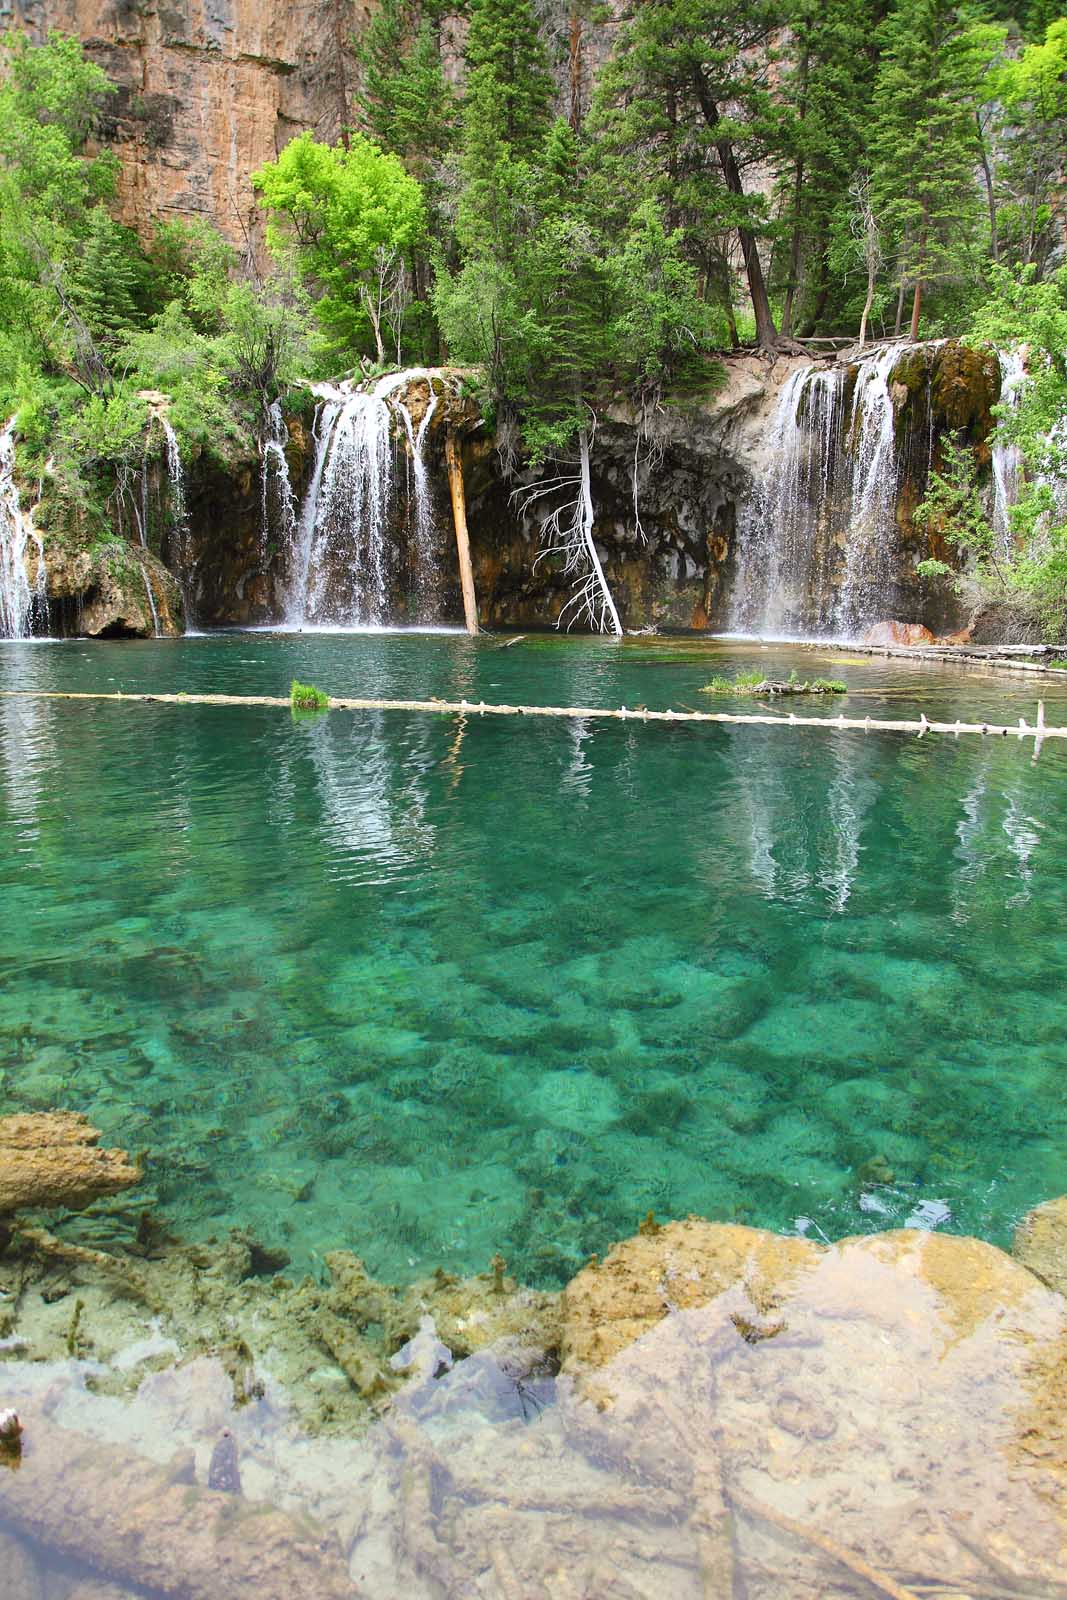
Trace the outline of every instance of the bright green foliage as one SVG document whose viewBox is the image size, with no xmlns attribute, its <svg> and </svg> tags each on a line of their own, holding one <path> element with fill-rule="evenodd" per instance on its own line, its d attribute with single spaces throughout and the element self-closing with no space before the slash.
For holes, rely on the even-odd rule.
<svg viewBox="0 0 1067 1600">
<path fill-rule="evenodd" d="M 1067 476 L 1067 268 L 1045 282 L 1038 281 L 1034 267 L 1019 273 L 996 267 L 991 272 L 992 293 L 975 318 L 971 338 L 1003 348 L 1026 348 L 1026 378 L 1013 407 L 998 407 L 998 435 L 1021 450 L 1025 479 L 1022 495 L 1010 514 L 1014 548 L 1005 574 L 1008 582 L 1033 600 L 1050 630 L 1061 631 L 1067 626 L 1067 510 L 1061 488 Z"/>
<path fill-rule="evenodd" d="M 873 199 L 889 246 L 895 258 L 899 284 L 912 290 L 912 336 L 917 336 L 923 294 L 928 287 L 977 271 L 981 203 L 975 175 L 979 160 L 977 110 L 989 93 L 989 71 L 1004 45 L 1004 29 L 971 21 L 953 0 L 899 0 L 881 30 L 882 55 L 874 91 L 870 152 Z"/>
<path fill-rule="evenodd" d="M 940 534 L 959 552 L 969 557 L 978 576 L 984 577 L 991 573 L 1000 584 L 1004 581 L 996 555 L 994 529 L 987 517 L 973 452 L 962 439 L 946 438 L 942 443 L 941 469 L 931 473 L 924 499 L 913 514 L 916 524 L 930 533 Z M 932 559 L 919 565 L 920 574 L 927 577 L 944 575 L 944 564 Z"/>
<path fill-rule="evenodd" d="M 998 174 L 1000 193 L 998 224 L 1003 242 L 1015 258 L 1042 270 L 1058 243 L 1061 247 L 1067 228 L 1067 197 L 1062 180 L 1067 158 L 1067 17 L 1051 22 L 1042 42 L 1028 45 L 1016 59 L 1006 61 L 996 75 L 993 88 L 1003 122 L 1002 153 Z"/>
<path fill-rule="evenodd" d="M 403 274 L 405 253 L 421 240 L 426 220 L 421 188 L 396 156 L 384 152 L 363 136 L 354 135 L 348 148 L 326 146 L 306 133 L 291 141 L 278 158 L 255 173 L 252 181 L 272 217 L 267 233 L 272 248 L 283 258 L 293 240 L 304 281 L 319 291 L 316 311 L 325 333 L 338 350 L 360 349 L 372 336 L 379 360 L 384 358 L 384 338 L 397 343 L 404 315 Z"/>
<path fill-rule="evenodd" d="M 328 710 L 330 703 L 329 696 L 314 685 L 302 684 L 294 679 L 291 684 L 290 698 L 292 710 L 296 712 L 316 712 Z"/>
</svg>

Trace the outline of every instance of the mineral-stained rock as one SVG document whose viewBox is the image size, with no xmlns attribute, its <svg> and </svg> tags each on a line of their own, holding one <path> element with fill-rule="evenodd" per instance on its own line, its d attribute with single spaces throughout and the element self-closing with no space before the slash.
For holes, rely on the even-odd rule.
<svg viewBox="0 0 1067 1600">
<path fill-rule="evenodd" d="M 370 1279 L 360 1258 L 347 1251 L 337 1251 L 325 1257 L 334 1283 L 330 1304 L 337 1315 L 362 1327 L 372 1323 L 381 1327 L 385 1347 L 391 1353 L 417 1335 L 424 1316 L 433 1318 L 438 1338 L 459 1358 L 506 1339 L 554 1353 L 560 1342 L 560 1295 L 527 1288 L 495 1271 L 462 1279 L 442 1271 L 399 1290 Z"/>
<path fill-rule="evenodd" d="M 234 1496 L 172 1483 L 167 1469 L 155 1467 L 144 1458 L 52 1425 L 39 1409 L 26 1414 L 27 1441 L 21 1470 L 0 1475 L 0 1522 L 69 1560 L 85 1565 L 105 1579 L 175 1600 L 290 1600 L 297 1596 L 314 1596 L 316 1600 L 352 1600 L 353 1590 L 339 1546 L 318 1527 L 266 1506 L 249 1504 Z"/>
<path fill-rule="evenodd" d="M 690 1218 L 641 1233 L 614 1247 L 603 1262 L 587 1266 L 564 1290 L 562 1345 L 564 1371 L 575 1373 L 601 1367 L 670 1312 L 703 1305 L 734 1285 L 743 1284 L 750 1300 L 748 1333 L 754 1338 L 763 1327 L 774 1327 L 776 1306 L 796 1275 L 816 1262 L 823 1248 L 800 1237 L 785 1237 L 766 1231 Z"/>
<path fill-rule="evenodd" d="M 935 642 L 935 635 L 927 628 L 919 624 L 894 621 L 883 621 L 874 625 L 865 633 L 861 642 L 868 645 L 899 646 L 915 646 Z"/>
<path fill-rule="evenodd" d="M 117 540 L 104 546 L 81 548 L 45 537 L 45 549 L 50 625 L 56 632 L 97 637 L 153 637 L 157 630 L 162 636 L 178 636 L 184 631 L 182 597 L 175 576 L 151 553 Z"/>
<path fill-rule="evenodd" d="M 100 1133 L 82 1115 L 66 1112 L 23 1115 L 0 1119 L 0 1216 L 21 1210 L 60 1207 L 79 1210 L 101 1196 L 114 1194 L 141 1181 L 142 1174 L 123 1151 L 97 1148 Z"/>
<path fill-rule="evenodd" d="M 1067 1295 L 1067 1195 L 1048 1201 L 1029 1212 L 1019 1224 L 1014 1237 L 1012 1252 L 1014 1256 L 1052 1288 Z"/>
</svg>

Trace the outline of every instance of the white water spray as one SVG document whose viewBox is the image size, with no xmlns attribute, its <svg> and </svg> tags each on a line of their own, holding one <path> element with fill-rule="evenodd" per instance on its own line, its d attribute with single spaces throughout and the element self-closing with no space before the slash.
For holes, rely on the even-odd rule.
<svg viewBox="0 0 1067 1600">
<path fill-rule="evenodd" d="M 440 576 L 438 555 L 435 538 L 433 497 L 424 451 L 424 442 L 439 400 L 431 387 L 428 405 L 416 431 L 409 409 L 402 401 L 397 403 L 408 441 L 414 492 L 414 518 L 416 573 L 416 585 L 423 605 L 434 598 Z"/>
<path fill-rule="evenodd" d="M 0 637 L 17 639 L 30 636 L 35 622 L 47 617 L 46 585 L 47 577 L 42 538 L 33 525 L 32 514 L 22 511 L 18 487 L 14 477 L 15 459 L 14 429 L 16 421 L 12 418 L 0 434 Z"/>
<path fill-rule="evenodd" d="M 899 473 L 896 412 L 891 388 L 893 369 L 912 347 L 897 343 L 859 358 L 850 400 L 848 367 L 813 365 L 793 371 L 784 383 L 768 427 L 766 476 L 742 516 L 738 568 L 730 625 L 733 630 L 766 634 L 853 637 L 880 617 L 892 614 L 899 594 L 900 544 L 896 515 Z"/>
<path fill-rule="evenodd" d="M 265 556 L 272 531 L 277 533 L 281 547 L 287 554 L 292 551 L 297 525 L 297 510 L 285 448 L 290 439 L 280 404 L 276 399 L 268 409 L 266 416 L 266 430 L 262 445 L 261 486 L 261 546 Z"/>
<path fill-rule="evenodd" d="M 1010 557 L 1012 537 L 1009 512 L 1019 499 L 1023 478 L 1021 453 L 1015 443 L 999 442 L 999 425 L 992 452 L 994 494 L 992 521 L 995 535 L 997 557 Z M 1001 388 L 1000 405 L 1010 413 L 1016 411 L 1020 402 L 1022 388 L 1026 381 L 1025 358 L 1020 350 L 1013 350 L 1000 353 Z"/>
<path fill-rule="evenodd" d="M 420 591 L 426 592 L 422 568 L 433 552 L 433 509 L 424 454 L 425 437 L 437 403 L 433 392 L 417 433 L 406 407 L 393 396 L 415 381 L 433 379 L 430 369 L 415 368 L 385 376 L 369 390 L 317 385 L 313 391 L 323 402 L 315 437 L 316 451 L 309 487 L 295 524 L 285 620 L 294 626 L 325 623 L 380 626 L 388 622 L 388 602 L 395 552 L 389 526 L 395 489 L 394 422 L 399 417 L 411 442 L 415 508 L 414 527 Z"/>
</svg>

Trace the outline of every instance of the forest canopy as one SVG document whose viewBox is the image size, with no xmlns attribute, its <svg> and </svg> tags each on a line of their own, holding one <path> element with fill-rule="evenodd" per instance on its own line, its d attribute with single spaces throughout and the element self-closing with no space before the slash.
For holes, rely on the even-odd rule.
<svg viewBox="0 0 1067 1600">
<path fill-rule="evenodd" d="M 4 38 L 0 98 L 0 410 L 18 419 L 31 461 L 49 462 L 60 493 L 102 524 L 100 464 L 115 477 L 144 445 L 147 392 L 164 392 L 183 444 L 225 458 L 262 425 L 271 402 L 295 379 L 446 359 L 484 372 L 484 402 L 507 460 L 539 461 L 570 448 L 609 397 L 625 394 L 640 409 L 714 385 L 722 351 L 751 343 L 771 357 L 811 338 L 951 335 L 1028 344 L 1034 353 L 1021 403 L 1000 421 L 1025 457 L 1028 492 L 1016 517 L 1020 538 L 1050 540 L 1059 515 L 1049 483 L 1067 402 L 1061 334 L 1067 294 L 1067 20 L 1044 0 L 976 6 L 944 0 L 642 0 L 611 7 L 580 0 L 467 0 L 464 60 L 445 59 L 445 0 L 384 0 L 352 47 L 358 85 L 347 126 L 334 145 L 301 133 L 251 180 L 264 217 L 262 242 L 239 253 L 204 221 L 161 221 L 140 237 L 116 220 L 117 163 L 103 136 L 113 86 L 75 40 L 56 35 L 36 47 L 14 32 Z"/>
</svg>

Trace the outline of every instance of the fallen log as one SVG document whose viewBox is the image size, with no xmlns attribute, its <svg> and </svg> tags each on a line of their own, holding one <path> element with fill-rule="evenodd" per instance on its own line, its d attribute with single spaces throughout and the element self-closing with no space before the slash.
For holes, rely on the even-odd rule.
<svg viewBox="0 0 1067 1600">
<path fill-rule="evenodd" d="M 112 1195 L 141 1182 L 142 1172 L 122 1150 L 98 1148 L 100 1133 L 83 1115 L 67 1112 L 53 1112 L 0 1118 L 0 1216 L 31 1209 L 82 1209 L 99 1197 Z"/>
<path fill-rule="evenodd" d="M 292 1600 L 299 1595 L 318 1600 L 352 1600 L 356 1594 L 339 1543 L 315 1524 L 230 1494 L 173 1482 L 171 1474 L 145 1458 L 52 1425 L 39 1409 L 23 1410 L 24 1446 L 20 1471 L 0 1473 L 0 1523 L 51 1554 L 84 1565 L 105 1582 L 144 1589 L 165 1600 Z"/>
<path fill-rule="evenodd" d="M 543 717 L 592 721 L 662 722 L 672 724 L 712 724 L 775 727 L 806 727 L 829 732 L 850 731 L 907 733 L 922 738 L 927 734 L 970 735 L 1034 738 L 1036 755 L 1046 739 L 1067 739 L 1067 725 L 1047 725 L 1044 720 L 1044 703 L 1039 701 L 1035 726 L 1020 717 L 1017 725 L 932 721 L 922 714 L 919 719 L 878 719 L 869 717 L 774 715 L 763 713 L 704 712 L 572 706 L 516 705 L 468 701 L 375 699 L 330 696 L 330 710 L 425 713 L 467 717 L 472 715 Z M 27 698 L 80 701 L 137 702 L 183 705 L 290 707 L 290 699 L 276 696 L 1 690 L 0 698 Z"/>
</svg>

